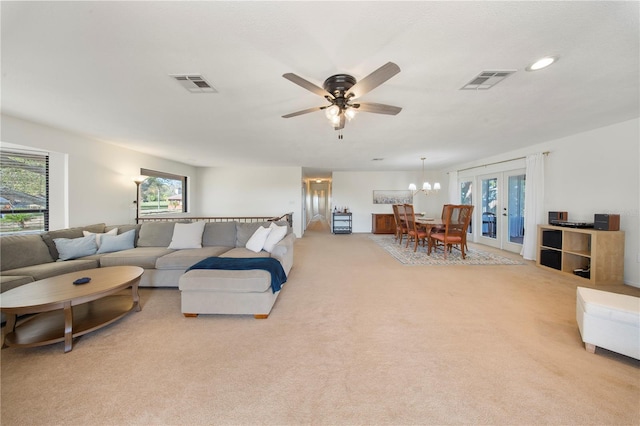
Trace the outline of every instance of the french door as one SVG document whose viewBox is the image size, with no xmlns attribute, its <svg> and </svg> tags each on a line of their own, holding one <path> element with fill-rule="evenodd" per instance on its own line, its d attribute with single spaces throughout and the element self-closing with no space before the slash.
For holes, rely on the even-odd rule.
<svg viewBox="0 0 640 426">
<path fill-rule="evenodd" d="M 513 252 L 520 253 L 524 234 L 524 205 L 525 183 L 525 169 L 509 171 L 478 176 L 480 201 L 476 207 L 476 216 L 479 226 L 475 230 L 478 242 L 484 244 Z"/>
</svg>

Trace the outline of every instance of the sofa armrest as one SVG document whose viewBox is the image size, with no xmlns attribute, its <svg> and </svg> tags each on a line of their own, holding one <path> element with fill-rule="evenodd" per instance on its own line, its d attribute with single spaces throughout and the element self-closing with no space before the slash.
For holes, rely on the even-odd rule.
<svg viewBox="0 0 640 426">
<path fill-rule="evenodd" d="M 294 255 L 294 244 L 296 237 L 294 233 L 290 233 L 274 246 L 270 256 L 280 261 L 286 274 L 288 275 L 291 268 L 292 268 Z"/>
</svg>

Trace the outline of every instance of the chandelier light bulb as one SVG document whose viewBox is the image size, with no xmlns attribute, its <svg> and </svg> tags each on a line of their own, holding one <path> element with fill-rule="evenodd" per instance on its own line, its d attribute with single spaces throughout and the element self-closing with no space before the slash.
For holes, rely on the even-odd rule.
<svg viewBox="0 0 640 426">
<path fill-rule="evenodd" d="M 432 188 L 430 183 L 428 182 L 424 182 L 423 185 L 422 189 L 428 191 L 430 191 Z"/>
<path fill-rule="evenodd" d="M 441 189 L 440 183 L 436 182 L 435 184 L 434 182 L 434 190 L 438 191 L 439 190 Z"/>
<path fill-rule="evenodd" d="M 415 184 L 414 183 L 410 183 L 409 187 L 408 189 L 412 191 L 416 191 L 417 188 Z"/>
</svg>

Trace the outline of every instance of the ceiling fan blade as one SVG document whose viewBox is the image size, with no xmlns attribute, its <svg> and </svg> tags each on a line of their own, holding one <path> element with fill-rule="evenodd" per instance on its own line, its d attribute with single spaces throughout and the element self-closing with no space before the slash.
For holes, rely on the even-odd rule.
<svg viewBox="0 0 640 426">
<path fill-rule="evenodd" d="M 283 74 L 283 77 L 288 80 L 322 97 L 330 95 L 327 91 L 312 83 L 292 73 Z"/>
<path fill-rule="evenodd" d="M 323 106 L 324 107 L 315 107 L 295 112 L 285 115 L 282 116 L 282 118 L 289 118 L 301 115 L 312 112 L 318 111 L 327 108 Z"/>
<path fill-rule="evenodd" d="M 358 98 L 372 90 L 400 72 L 399 66 L 391 62 L 389 62 L 384 65 L 356 83 L 347 93 L 347 97 Z"/>
<path fill-rule="evenodd" d="M 360 106 L 356 110 L 359 111 L 374 113 L 393 115 L 397 115 L 403 108 L 384 104 L 374 103 L 359 103 Z"/>
<path fill-rule="evenodd" d="M 340 114 L 340 119 L 339 124 L 334 126 L 334 130 L 340 130 L 344 128 L 345 124 L 345 116 L 344 114 Z"/>
</svg>

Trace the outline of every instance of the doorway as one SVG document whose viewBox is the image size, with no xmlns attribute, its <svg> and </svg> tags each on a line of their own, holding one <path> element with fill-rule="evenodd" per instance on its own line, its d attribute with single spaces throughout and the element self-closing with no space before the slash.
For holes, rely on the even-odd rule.
<svg viewBox="0 0 640 426">
<path fill-rule="evenodd" d="M 524 234 L 524 207 L 525 185 L 525 169 L 518 169 L 510 171 L 500 172 L 478 176 L 480 201 L 477 211 L 476 217 L 480 226 L 477 230 L 477 242 L 516 253 L 520 253 Z"/>
<path fill-rule="evenodd" d="M 316 230 L 329 230 L 329 224 L 331 188 L 331 181 L 327 179 L 309 179 L 306 183 L 305 210 L 306 210 L 306 225 L 305 229 Z"/>
</svg>

